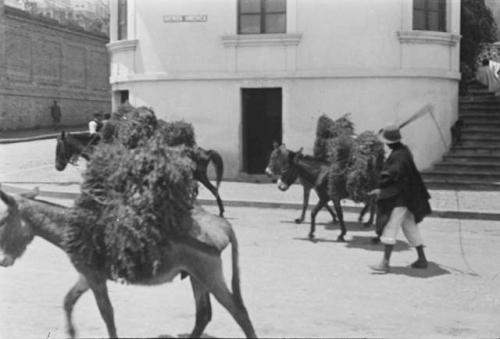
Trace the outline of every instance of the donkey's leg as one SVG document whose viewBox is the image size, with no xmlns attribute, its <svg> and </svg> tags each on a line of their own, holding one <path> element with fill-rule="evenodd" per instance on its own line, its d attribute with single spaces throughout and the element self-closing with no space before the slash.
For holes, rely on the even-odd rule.
<svg viewBox="0 0 500 339">
<path fill-rule="evenodd" d="M 337 223 L 337 218 L 336 214 L 333 210 L 328 204 L 328 202 L 325 206 L 328 211 L 331 215 L 332 217 L 332 221 L 333 223 Z"/>
<path fill-rule="evenodd" d="M 209 292 L 205 289 L 203 285 L 198 282 L 194 277 L 190 277 L 194 295 L 196 307 L 196 320 L 195 325 L 190 336 L 192 338 L 197 338 L 201 336 L 208 323 L 209 323 L 212 317 L 212 312 Z"/>
<path fill-rule="evenodd" d="M 299 224 L 303 222 L 305 218 L 305 216 L 307 209 L 310 195 L 311 187 L 304 183 L 303 184 L 303 202 L 301 215 L 299 218 L 295 219 L 295 223 Z"/>
<path fill-rule="evenodd" d="M 223 217 L 224 211 L 224 209 L 223 204 L 218 192 L 217 188 L 211 184 L 206 175 L 206 173 L 204 174 L 198 173 L 198 177 L 197 179 L 215 196 L 219 209 L 219 213 L 220 217 Z"/>
<path fill-rule="evenodd" d="M 358 220 L 361 223 L 363 220 L 364 215 L 366 214 L 370 206 L 368 200 L 367 200 L 364 205 L 359 215 Z"/>
<path fill-rule="evenodd" d="M 73 308 L 76 303 L 80 297 L 82 295 L 90 288 L 86 279 L 83 275 L 80 275 L 79 279 L 73 287 L 69 290 L 64 299 L 64 307 L 66 318 L 66 324 L 67 332 L 70 338 L 74 338 L 76 334 L 75 328 L 74 328 L 72 320 L 72 314 Z"/>
<path fill-rule="evenodd" d="M 368 226 L 373 224 L 376 212 L 376 203 L 375 198 L 371 197 L 369 197 L 368 203 L 370 207 L 370 215 L 369 219 L 365 225 L 365 226 L 368 225 Z"/>
<path fill-rule="evenodd" d="M 336 198 L 332 199 L 337 215 L 341 229 L 341 234 L 338 236 L 337 241 L 341 241 L 341 242 L 345 241 L 344 237 L 346 233 L 346 228 L 343 217 L 343 213 L 340 199 Z"/>
<path fill-rule="evenodd" d="M 256 334 L 255 332 L 247 311 L 243 303 L 231 293 L 226 284 L 222 270 L 222 262 L 220 256 L 209 255 L 205 257 L 205 259 L 197 265 L 193 274 L 205 287 L 209 292 L 213 294 L 216 299 L 222 306 L 226 308 L 239 325 L 245 334 L 247 338 L 256 338 Z"/>
<path fill-rule="evenodd" d="M 107 289 L 106 280 L 96 279 L 92 279 L 87 276 L 87 280 L 96 300 L 97 305 L 101 315 L 106 325 L 109 337 L 112 338 L 117 338 L 117 334 L 114 319 L 114 313 Z"/>
<path fill-rule="evenodd" d="M 327 205 L 328 200 L 320 196 L 320 198 L 318 202 L 314 208 L 312 209 L 311 214 L 310 231 L 308 235 L 309 238 L 312 239 L 314 238 L 315 226 L 315 219 L 318 212 L 326 205 Z"/>
</svg>

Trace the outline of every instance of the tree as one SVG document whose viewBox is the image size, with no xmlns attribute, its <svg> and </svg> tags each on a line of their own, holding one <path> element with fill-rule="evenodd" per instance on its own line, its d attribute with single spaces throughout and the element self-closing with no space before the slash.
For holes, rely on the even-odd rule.
<svg viewBox="0 0 500 339">
<path fill-rule="evenodd" d="M 481 52 L 485 43 L 491 43 L 496 41 L 497 33 L 497 26 L 490 10 L 486 5 L 484 0 L 461 0 L 461 35 L 462 35 L 460 51 L 460 67 L 463 81 L 467 81 L 474 77 L 474 74 L 477 68 L 477 58 Z"/>
</svg>

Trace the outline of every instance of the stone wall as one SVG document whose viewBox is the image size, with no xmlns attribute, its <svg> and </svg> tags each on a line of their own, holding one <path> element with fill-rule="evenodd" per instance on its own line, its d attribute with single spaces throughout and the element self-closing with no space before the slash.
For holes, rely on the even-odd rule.
<svg viewBox="0 0 500 339">
<path fill-rule="evenodd" d="M 106 46 L 108 37 L 82 31 L 74 27 L 63 26 L 52 20 L 32 16 L 26 12 L 4 6 L 1 0 L 0 1 L 0 130 L 7 130 L 39 127 L 53 125 L 49 108 L 56 99 L 62 111 L 62 124 L 68 126 L 84 124 L 97 112 L 111 112 L 111 98 L 109 80 L 109 61 Z"/>
</svg>

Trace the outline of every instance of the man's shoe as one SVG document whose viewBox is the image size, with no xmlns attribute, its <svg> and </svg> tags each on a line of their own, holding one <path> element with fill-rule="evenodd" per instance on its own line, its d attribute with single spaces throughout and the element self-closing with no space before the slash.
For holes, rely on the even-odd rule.
<svg viewBox="0 0 500 339">
<path fill-rule="evenodd" d="M 385 261 L 382 261 L 380 264 L 376 265 L 370 265 L 369 267 L 373 270 L 378 272 L 382 272 L 387 273 L 389 272 L 390 268 L 389 264 Z"/>
<path fill-rule="evenodd" d="M 419 259 L 418 260 L 411 264 L 412 269 L 413 268 L 422 269 L 426 269 L 428 267 L 428 263 L 427 260 L 423 260 Z"/>
</svg>

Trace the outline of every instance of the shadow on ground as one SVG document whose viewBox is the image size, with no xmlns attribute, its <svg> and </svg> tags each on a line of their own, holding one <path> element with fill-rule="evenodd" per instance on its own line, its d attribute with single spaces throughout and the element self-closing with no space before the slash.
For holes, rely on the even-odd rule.
<svg viewBox="0 0 500 339">
<path fill-rule="evenodd" d="M 375 237 L 375 233 L 373 236 L 352 236 L 352 239 L 342 242 L 336 240 L 336 237 L 332 238 L 318 237 L 311 239 L 307 237 L 295 237 L 292 239 L 296 240 L 305 241 L 315 243 L 334 243 L 345 244 L 347 248 L 354 248 L 367 250 L 372 251 L 383 251 L 383 244 L 374 244 L 371 240 Z M 397 252 L 406 251 L 410 249 L 410 247 L 405 241 L 397 240 L 393 251 Z"/>
<path fill-rule="evenodd" d="M 177 335 L 179 336 L 164 335 L 160 335 L 158 338 L 191 338 L 190 334 L 186 333 L 182 334 Z M 212 336 L 208 334 L 202 334 L 200 338 L 217 338 L 219 337 Z"/>
<path fill-rule="evenodd" d="M 383 251 L 383 244 L 375 244 L 371 241 L 375 236 L 375 232 L 374 235 L 366 237 L 367 236 L 353 236 L 351 240 L 345 243 L 347 248 L 355 248 L 367 250 L 372 251 Z M 397 240 L 395 245 L 393 251 L 398 252 L 410 250 L 410 247 L 407 242 L 401 240 Z"/>
<path fill-rule="evenodd" d="M 387 274 L 406 275 L 411 277 L 420 278 L 430 278 L 452 273 L 450 271 L 433 262 L 429 262 L 429 265 L 427 269 L 416 269 L 409 266 L 391 266 L 390 271 L 386 273 L 375 272 L 371 273 L 374 275 Z"/>
</svg>

